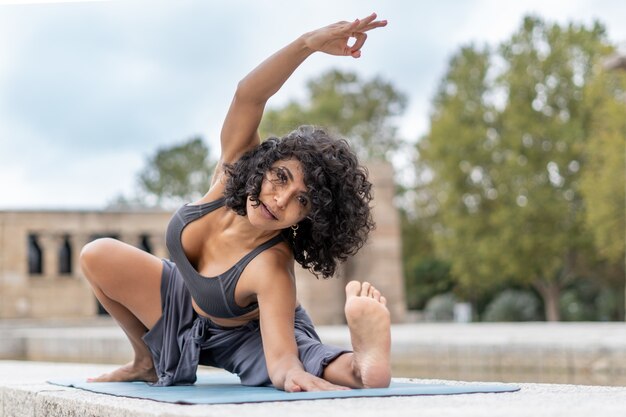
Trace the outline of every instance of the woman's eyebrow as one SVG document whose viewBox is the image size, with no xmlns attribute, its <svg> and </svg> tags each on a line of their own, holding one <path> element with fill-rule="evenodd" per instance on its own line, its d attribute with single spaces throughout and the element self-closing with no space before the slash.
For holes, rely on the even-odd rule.
<svg viewBox="0 0 626 417">
<path fill-rule="evenodd" d="M 291 181 L 294 181 L 294 179 L 293 175 L 289 169 L 285 166 L 281 166 L 277 168 L 284 170 Z M 310 196 L 308 190 L 301 190 L 300 193 L 308 199 L 310 200 Z"/>
<path fill-rule="evenodd" d="M 288 168 L 284 166 L 280 166 L 280 168 L 284 170 L 287 174 L 290 180 L 293 181 L 294 179 L 294 178 L 291 172 Z"/>
</svg>

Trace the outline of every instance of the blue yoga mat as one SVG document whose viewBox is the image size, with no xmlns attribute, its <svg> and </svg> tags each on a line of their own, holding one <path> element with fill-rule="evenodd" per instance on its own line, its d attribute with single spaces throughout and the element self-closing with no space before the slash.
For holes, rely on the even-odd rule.
<svg viewBox="0 0 626 417">
<path fill-rule="evenodd" d="M 142 382 L 89 383 L 79 379 L 54 379 L 47 381 L 52 384 L 77 388 L 93 392 L 118 396 L 146 399 L 170 403 L 193 404 L 251 403 L 258 402 L 306 400 L 337 398 L 389 396 L 440 395 L 460 394 L 512 392 L 520 390 L 518 386 L 507 384 L 486 384 L 464 385 L 430 384 L 399 382 L 392 382 L 389 388 L 379 389 L 358 389 L 334 391 L 287 393 L 271 387 L 250 387 L 241 385 L 237 376 L 227 373 L 217 372 L 213 374 L 199 374 L 196 384 L 184 386 L 154 387 Z"/>
</svg>

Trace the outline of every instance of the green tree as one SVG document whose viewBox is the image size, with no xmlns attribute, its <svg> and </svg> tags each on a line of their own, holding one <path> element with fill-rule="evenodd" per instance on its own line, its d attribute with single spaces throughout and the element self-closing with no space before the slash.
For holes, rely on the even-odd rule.
<svg viewBox="0 0 626 417">
<path fill-rule="evenodd" d="M 302 124 L 311 124 L 325 127 L 336 133 L 348 138 L 360 156 L 366 159 L 383 158 L 391 151 L 395 150 L 401 145 L 393 118 L 402 114 L 406 106 L 406 97 L 390 83 L 378 77 L 368 80 L 361 80 L 356 73 L 331 70 L 307 83 L 307 96 L 303 102 L 292 101 L 282 108 L 269 110 L 265 112 L 260 129 L 263 138 L 271 135 L 282 136 Z"/>
<path fill-rule="evenodd" d="M 402 251 L 402 256 L 405 281 L 405 291 L 407 302 L 407 308 L 415 310 L 423 310 L 428 300 L 437 295 L 449 292 L 454 289 L 455 283 L 450 274 L 450 263 L 434 257 L 434 250 L 432 246 L 432 231 L 425 222 L 412 219 L 405 213 L 401 211 Z"/>
<path fill-rule="evenodd" d="M 427 186 L 431 198 L 427 205 L 437 207 L 434 225 L 437 252 L 452 262 L 452 274 L 467 288 L 486 291 L 507 280 L 533 286 L 542 295 L 547 320 L 558 320 L 560 291 L 574 280 L 577 262 L 589 248 L 590 239 L 583 226 L 584 206 L 580 189 L 580 174 L 584 167 L 584 143 L 589 134 L 589 115 L 583 101 L 584 88 L 591 78 L 593 65 L 608 49 L 604 28 L 598 22 L 589 28 L 572 24 L 562 27 L 557 24 L 549 24 L 536 17 L 526 17 L 520 29 L 495 52 L 470 46 L 462 48 L 452 59 L 435 98 L 430 132 L 418 145 L 421 167 L 431 173 L 432 180 Z"/>
<path fill-rule="evenodd" d="M 582 190 L 586 203 L 586 224 L 593 235 L 595 244 L 601 256 L 623 267 L 624 263 L 626 232 L 626 106 L 626 71 L 617 71 L 607 72 L 601 71 L 588 85 L 586 91 L 586 102 L 590 116 L 590 130 L 589 139 L 585 145 L 588 169 L 582 173 Z"/>
<path fill-rule="evenodd" d="M 216 164 L 209 159 L 209 149 L 200 137 L 194 137 L 183 143 L 157 149 L 156 153 L 148 159 L 146 165 L 137 177 L 143 202 L 152 200 L 158 205 L 171 205 L 194 200 L 199 198 L 207 192 L 210 186 L 211 176 Z"/>
</svg>

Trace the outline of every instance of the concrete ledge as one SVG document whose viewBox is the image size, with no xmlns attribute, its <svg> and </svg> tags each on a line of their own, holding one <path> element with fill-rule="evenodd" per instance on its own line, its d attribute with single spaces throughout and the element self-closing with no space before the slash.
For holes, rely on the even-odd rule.
<svg viewBox="0 0 626 417">
<path fill-rule="evenodd" d="M 626 323 L 479 323 L 463 324 L 441 323 L 399 324 L 392 327 L 392 364 L 395 376 L 415 376 L 450 379 L 497 380 L 508 382 L 538 382 L 603 385 L 626 385 Z M 110 320 L 100 320 L 95 322 L 43 323 L 0 323 L 0 359 L 119 364 L 128 362 L 132 357 L 130 345 L 122 331 Z M 344 326 L 321 326 L 316 329 L 324 342 L 345 347 L 350 347 L 349 330 Z"/>
<path fill-rule="evenodd" d="M 112 366 L 98 365 L 0 361 L 0 417 L 125 417 L 266 416 L 279 417 L 308 415 L 330 417 L 358 416 L 363 417 L 398 416 L 442 417 L 455 416 L 472 417 L 565 416 L 569 417 L 608 416 L 623 416 L 626 409 L 626 387 L 613 387 L 537 384 L 520 384 L 523 390 L 515 393 L 373 398 L 358 398 L 231 405 L 177 405 L 102 395 L 74 389 L 44 384 L 47 378 L 60 375 L 67 376 L 86 377 L 110 370 Z M 442 382 L 431 380 L 413 380 L 420 382 Z M 452 384 L 461 384 L 464 382 L 446 381 Z"/>
<path fill-rule="evenodd" d="M 449 379 L 498 380 L 509 382 L 541 382 L 596 385 L 626 385 L 626 323 L 575 322 L 565 323 L 530 322 L 526 323 L 472 323 L 466 324 L 444 323 L 429 323 L 392 325 L 392 363 L 395 374 L 399 376 L 425 376 Z M 346 328 L 341 326 L 322 326 L 317 330 L 324 341 L 332 344 L 349 345 L 349 336 Z"/>
</svg>

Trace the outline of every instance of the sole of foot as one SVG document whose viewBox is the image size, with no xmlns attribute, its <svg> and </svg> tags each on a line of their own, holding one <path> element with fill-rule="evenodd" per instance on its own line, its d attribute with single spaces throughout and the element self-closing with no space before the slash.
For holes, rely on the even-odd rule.
<svg viewBox="0 0 626 417">
<path fill-rule="evenodd" d="M 365 388 L 376 388 L 389 386 L 391 377 L 390 364 L 390 348 L 391 344 L 390 327 L 390 315 L 386 305 L 386 301 L 379 291 L 368 283 L 361 283 L 357 281 L 351 281 L 346 287 L 346 296 L 345 313 L 350 332 L 354 351 L 355 371 L 359 376 Z"/>
</svg>

